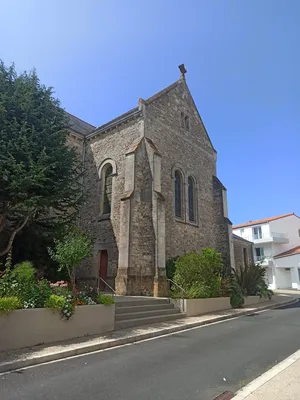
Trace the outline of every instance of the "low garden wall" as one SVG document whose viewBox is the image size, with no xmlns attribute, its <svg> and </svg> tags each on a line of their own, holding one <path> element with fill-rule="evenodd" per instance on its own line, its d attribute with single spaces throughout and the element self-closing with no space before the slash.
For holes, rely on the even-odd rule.
<svg viewBox="0 0 300 400">
<path fill-rule="evenodd" d="M 230 302 L 230 297 L 220 297 L 218 298 L 190 299 L 171 299 L 171 302 L 189 317 L 194 316 L 230 309 L 232 308 Z M 258 296 L 249 296 L 245 298 L 244 307 L 245 307 L 262 303 L 269 301 L 269 298 L 261 298 Z"/>
<path fill-rule="evenodd" d="M 114 330 L 115 314 L 115 305 L 84 305 L 77 307 L 73 316 L 68 320 L 62 320 L 59 313 L 52 313 L 49 309 L 41 308 L 16 310 L 11 312 L 7 315 L 0 315 L 0 351 L 4 351 L 59 341 L 71 339 L 84 336 L 104 333 Z"/>
<path fill-rule="evenodd" d="M 211 312 L 225 310 L 231 308 L 230 301 L 230 297 L 220 297 L 218 298 L 192 299 L 171 299 L 172 303 L 174 303 L 175 307 L 180 307 L 181 312 L 185 312 L 188 317 L 193 316 L 209 313 Z"/>
</svg>

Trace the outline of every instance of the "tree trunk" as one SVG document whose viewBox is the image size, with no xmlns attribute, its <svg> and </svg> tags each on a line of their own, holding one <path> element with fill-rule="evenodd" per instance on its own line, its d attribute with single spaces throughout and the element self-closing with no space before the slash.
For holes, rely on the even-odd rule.
<svg viewBox="0 0 300 400">
<path fill-rule="evenodd" d="M 75 269 L 76 268 L 72 267 L 70 279 L 71 279 L 71 285 L 72 291 L 75 296 L 76 293 L 76 289 L 75 274 Z"/>
<path fill-rule="evenodd" d="M 21 224 L 20 222 L 11 234 L 7 245 L 1 252 L 0 250 L 0 256 L 2 256 L 8 253 L 12 247 L 13 243 L 14 240 L 17 233 L 24 228 L 27 223 L 29 219 L 29 216 L 27 216 Z"/>
</svg>

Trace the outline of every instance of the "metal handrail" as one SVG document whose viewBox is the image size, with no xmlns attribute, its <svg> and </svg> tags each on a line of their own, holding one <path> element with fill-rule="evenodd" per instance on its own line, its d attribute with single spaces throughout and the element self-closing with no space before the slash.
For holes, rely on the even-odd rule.
<svg viewBox="0 0 300 400">
<path fill-rule="evenodd" d="M 169 281 L 174 284 L 174 285 L 180 289 L 185 293 L 187 293 L 182 287 L 172 280 L 168 278 L 167 277 L 167 281 Z"/>
<path fill-rule="evenodd" d="M 112 291 L 115 296 L 116 294 L 115 290 L 103 279 L 104 278 L 98 277 L 98 283 L 97 288 L 99 293 L 100 290 L 99 285 L 100 280 Z"/>
</svg>

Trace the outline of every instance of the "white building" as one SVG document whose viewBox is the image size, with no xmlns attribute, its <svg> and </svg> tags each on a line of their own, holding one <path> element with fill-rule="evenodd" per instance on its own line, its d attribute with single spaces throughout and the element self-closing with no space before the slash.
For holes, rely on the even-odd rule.
<svg viewBox="0 0 300 400">
<path fill-rule="evenodd" d="M 246 223 L 233 226 L 233 233 L 241 237 L 254 243 L 254 258 L 255 262 L 262 261 L 262 265 L 267 267 L 267 277 L 269 285 L 271 289 L 285 288 L 292 288 L 300 290 L 300 218 L 293 213 L 274 217 L 252 221 Z"/>
</svg>

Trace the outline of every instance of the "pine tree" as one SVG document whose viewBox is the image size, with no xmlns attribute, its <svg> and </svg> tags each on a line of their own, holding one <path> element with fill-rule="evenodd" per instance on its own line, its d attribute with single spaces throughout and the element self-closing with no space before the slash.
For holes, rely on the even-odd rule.
<svg viewBox="0 0 300 400">
<path fill-rule="evenodd" d="M 60 227 L 72 221 L 77 215 L 82 199 L 82 192 L 80 183 L 81 167 L 74 150 L 67 146 L 67 125 L 65 113 L 58 100 L 53 97 L 53 90 L 41 84 L 35 71 L 17 74 L 14 66 L 6 67 L 0 59 L 0 256 L 7 254 L 10 250 L 17 234 L 27 227 L 38 224 L 46 230 Z"/>
</svg>

